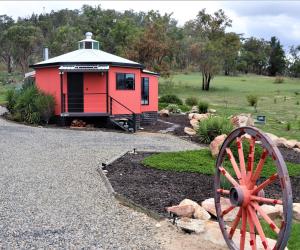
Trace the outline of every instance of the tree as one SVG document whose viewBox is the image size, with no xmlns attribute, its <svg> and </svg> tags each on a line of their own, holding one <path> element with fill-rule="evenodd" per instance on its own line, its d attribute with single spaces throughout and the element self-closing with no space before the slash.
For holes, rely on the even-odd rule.
<svg viewBox="0 0 300 250">
<path fill-rule="evenodd" d="M 285 69 L 285 53 L 279 40 L 274 36 L 272 38 L 271 36 L 270 45 L 271 49 L 269 61 L 268 71 L 270 76 L 274 76 L 277 74 L 283 74 Z"/>
<path fill-rule="evenodd" d="M 16 24 L 12 26 L 7 30 L 7 37 L 12 45 L 14 57 L 19 65 L 21 66 L 22 73 L 25 73 L 28 68 L 29 63 L 33 53 L 39 48 L 42 40 L 42 37 L 41 32 L 39 28 L 31 25 L 27 26 L 23 25 Z"/>
<path fill-rule="evenodd" d="M 242 46 L 239 61 L 239 65 L 238 67 L 244 71 L 246 73 L 250 72 L 258 74 L 262 74 L 266 71 L 268 64 L 268 60 L 270 52 L 270 46 L 268 42 L 267 42 L 263 39 L 258 39 L 254 37 L 246 38 Z"/>
<path fill-rule="evenodd" d="M 224 62 L 223 52 L 224 46 L 223 48 L 224 43 L 223 42 L 225 38 L 225 29 L 231 26 L 231 21 L 225 14 L 222 10 L 216 11 L 213 15 L 207 14 L 205 8 L 198 13 L 198 14 L 195 20 L 191 21 L 187 24 L 187 28 L 192 36 L 194 41 L 191 47 L 191 51 L 194 56 L 194 63 L 199 66 L 202 73 L 202 90 L 208 91 L 210 88 L 210 83 L 216 73 L 221 69 Z"/>
<path fill-rule="evenodd" d="M 241 46 L 240 36 L 236 33 L 230 32 L 231 33 L 226 33 L 223 39 L 223 53 L 224 63 L 223 68 L 225 76 L 226 75 L 230 75 L 230 71 L 231 73 L 237 69 L 237 65 L 239 53 Z"/>
<path fill-rule="evenodd" d="M 298 46 L 291 46 L 289 53 L 290 54 L 290 58 L 288 62 L 289 64 L 289 72 L 291 76 L 295 77 L 299 77 L 300 73 L 300 45 Z"/>
<path fill-rule="evenodd" d="M 1 46 L 0 55 L 1 60 L 7 67 L 7 72 L 10 73 L 12 72 L 13 57 L 12 52 L 12 46 L 8 38 L 7 33 L 8 28 L 14 24 L 14 22 L 12 18 L 6 15 L 1 15 L 0 18 L 0 48 Z"/>
</svg>

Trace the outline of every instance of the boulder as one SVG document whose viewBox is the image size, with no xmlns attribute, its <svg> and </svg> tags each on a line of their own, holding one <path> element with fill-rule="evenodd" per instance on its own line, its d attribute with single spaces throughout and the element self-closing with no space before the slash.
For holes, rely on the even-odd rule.
<svg viewBox="0 0 300 250">
<path fill-rule="evenodd" d="M 191 122 L 190 123 L 194 130 L 195 130 L 196 132 L 199 127 L 199 121 L 197 119 L 193 119 L 189 121 Z"/>
<path fill-rule="evenodd" d="M 195 113 L 189 113 L 188 116 L 189 120 L 192 120 L 194 116 Z"/>
<path fill-rule="evenodd" d="M 296 220 L 300 221 L 300 203 L 293 203 L 293 218 Z"/>
<path fill-rule="evenodd" d="M 278 207 L 271 205 L 264 204 L 260 206 L 261 208 L 269 217 L 273 219 L 279 216 L 280 216 L 280 211 L 279 207 Z M 259 213 L 259 218 L 262 218 L 260 214 Z"/>
<path fill-rule="evenodd" d="M 188 218 L 182 218 L 178 220 L 177 219 L 176 225 L 181 228 L 181 229 L 190 233 L 196 233 L 198 234 L 204 232 L 205 228 L 204 222 L 200 220 Z"/>
<path fill-rule="evenodd" d="M 296 148 L 299 148 L 300 150 L 300 142 L 297 142 L 296 144 Z"/>
<path fill-rule="evenodd" d="M 285 146 L 287 143 L 287 139 L 286 139 L 282 137 L 278 138 L 275 142 L 275 145 L 278 147 L 287 147 Z"/>
<path fill-rule="evenodd" d="M 210 114 L 209 113 L 203 114 L 201 114 L 195 113 L 193 117 L 193 119 L 195 119 L 199 121 L 202 121 L 207 119 L 208 117 L 209 119 Z"/>
<path fill-rule="evenodd" d="M 218 136 L 211 142 L 209 146 L 211 153 L 213 157 L 217 157 L 219 153 L 220 149 L 220 148 L 222 145 L 227 136 L 226 134 L 221 134 L 223 135 Z"/>
<path fill-rule="evenodd" d="M 208 112 L 212 114 L 216 113 L 217 111 L 214 109 L 208 109 Z"/>
<path fill-rule="evenodd" d="M 204 200 L 201 205 L 206 211 L 215 216 L 217 216 L 215 208 L 215 205 L 214 198 L 210 198 L 205 200 Z M 237 207 L 223 217 L 224 221 L 232 221 L 236 218 L 239 208 Z M 220 202 L 222 210 L 224 210 L 232 205 L 229 199 L 221 197 L 220 200 Z"/>
<path fill-rule="evenodd" d="M 251 114 L 238 114 L 240 115 L 233 116 L 231 119 L 232 124 L 236 127 L 239 128 L 237 127 L 248 126 L 254 126 L 254 121 Z"/>
<path fill-rule="evenodd" d="M 179 206 L 189 205 L 193 206 L 195 210 L 193 216 L 195 219 L 208 220 L 211 218 L 210 214 L 196 202 L 192 200 L 188 199 L 184 199 L 184 200 L 180 202 Z"/>
<path fill-rule="evenodd" d="M 197 106 L 193 106 L 191 109 L 190 113 L 195 113 L 199 112 L 198 107 Z"/>
<path fill-rule="evenodd" d="M 163 109 L 159 111 L 160 116 L 164 117 L 168 117 L 170 115 L 169 110 L 165 109 Z"/>
<path fill-rule="evenodd" d="M 280 216 L 282 217 L 283 215 L 283 206 L 279 204 L 276 204 L 275 207 L 278 211 Z"/>
<path fill-rule="evenodd" d="M 196 135 L 196 131 L 193 129 L 189 127 L 185 127 L 184 130 L 185 133 L 191 136 Z"/>
<path fill-rule="evenodd" d="M 195 211 L 194 207 L 191 205 L 177 205 L 179 206 L 175 206 L 167 207 L 166 209 L 167 211 L 175 214 L 180 217 L 186 217 L 191 218 L 193 215 Z"/>
<path fill-rule="evenodd" d="M 279 137 L 275 135 L 270 133 L 264 133 L 275 143 L 278 138 Z"/>
<path fill-rule="evenodd" d="M 295 147 L 297 146 L 295 145 L 299 142 L 296 140 L 287 140 L 285 146 L 286 148 L 291 149 Z"/>
</svg>

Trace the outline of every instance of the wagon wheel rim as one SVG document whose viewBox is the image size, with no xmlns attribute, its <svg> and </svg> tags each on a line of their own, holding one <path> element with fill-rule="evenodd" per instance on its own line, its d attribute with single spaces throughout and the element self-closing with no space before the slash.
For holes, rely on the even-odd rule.
<svg viewBox="0 0 300 250">
<path fill-rule="evenodd" d="M 260 213 L 262 218 L 277 235 L 276 243 L 273 249 L 284 249 L 287 243 L 290 231 L 292 219 L 292 193 L 290 181 L 286 165 L 279 150 L 274 144 L 269 137 L 258 129 L 253 127 L 242 127 L 231 132 L 225 140 L 221 148 L 216 162 L 215 185 L 215 202 L 216 212 L 220 228 L 224 238 L 227 244 L 230 249 L 244 249 L 248 243 L 251 249 L 256 249 L 259 239 L 262 246 L 266 249 L 271 249 L 264 231 L 261 226 L 257 213 Z M 279 226 L 267 215 L 260 209 L 260 204 L 282 204 L 283 208 L 282 221 Z M 261 194 L 266 187 L 275 181 L 279 181 L 281 189 L 281 199 L 264 198 Z M 259 178 L 265 162 L 269 156 L 276 167 L 276 172 L 261 183 L 257 184 Z M 238 210 L 231 226 L 227 226 L 224 220 L 224 216 L 237 209 Z M 255 163 L 255 147 L 258 141 L 263 150 L 260 160 Z M 248 134 L 249 150 L 248 155 L 244 154 L 243 147 L 244 140 L 241 137 Z M 231 188 L 226 190 L 221 188 L 221 175 L 230 183 Z M 221 197 L 227 198 L 229 197 L 231 205 L 225 208 L 221 206 L 220 201 Z M 232 177 L 223 165 L 226 159 L 230 162 L 234 175 Z M 237 246 L 233 239 L 239 224 L 241 227 L 239 239 L 239 246 Z M 230 148 L 233 142 L 237 145 L 238 159 L 235 159 Z M 245 242 L 247 233 L 249 241 Z"/>
</svg>

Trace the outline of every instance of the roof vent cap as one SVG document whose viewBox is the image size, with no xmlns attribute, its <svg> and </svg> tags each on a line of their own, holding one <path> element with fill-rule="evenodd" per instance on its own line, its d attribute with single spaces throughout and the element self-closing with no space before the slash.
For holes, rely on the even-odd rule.
<svg viewBox="0 0 300 250">
<path fill-rule="evenodd" d="M 92 39 L 92 34 L 93 36 L 92 32 L 86 32 L 85 37 L 86 35 L 86 39 Z"/>
</svg>

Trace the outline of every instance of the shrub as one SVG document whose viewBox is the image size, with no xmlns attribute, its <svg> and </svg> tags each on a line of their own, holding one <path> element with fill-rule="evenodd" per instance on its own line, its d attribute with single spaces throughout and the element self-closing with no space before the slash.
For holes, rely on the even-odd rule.
<svg viewBox="0 0 300 250">
<path fill-rule="evenodd" d="M 208 102 L 201 101 L 198 103 L 198 107 L 199 113 L 207 113 L 208 112 L 208 108 L 209 106 Z"/>
<path fill-rule="evenodd" d="M 190 107 L 186 105 L 182 104 L 184 105 L 179 105 L 179 109 L 183 112 L 188 112 L 190 109 Z"/>
<path fill-rule="evenodd" d="M 35 85 L 27 86 L 19 90 L 13 90 L 9 93 L 8 93 L 6 97 L 9 108 L 11 115 L 14 120 L 31 124 L 38 124 L 43 121 L 48 123 L 50 118 L 53 114 L 55 105 L 54 97 L 50 95 L 43 93 L 37 89 Z"/>
<path fill-rule="evenodd" d="M 275 81 L 274 79 L 274 83 L 275 83 L 279 84 L 284 83 L 284 78 L 281 76 L 276 76 Z"/>
<path fill-rule="evenodd" d="M 159 98 L 159 102 L 166 103 L 170 103 L 180 105 L 184 104 L 183 103 L 182 101 L 178 96 L 174 95 L 165 95 Z"/>
<path fill-rule="evenodd" d="M 39 94 L 35 100 L 35 104 L 38 111 L 40 115 L 41 120 L 45 122 L 48 124 L 50 119 L 54 112 L 55 102 L 55 100 L 53 96 L 42 93 L 40 94 Z"/>
<path fill-rule="evenodd" d="M 168 110 L 170 110 L 168 111 L 172 113 L 176 113 L 180 112 L 179 106 L 176 104 L 169 104 L 166 108 Z"/>
<path fill-rule="evenodd" d="M 165 109 L 168 105 L 168 103 L 163 103 L 159 102 L 158 105 L 158 109 L 160 110 Z"/>
<path fill-rule="evenodd" d="M 6 97 L 5 97 L 7 102 L 6 107 L 8 110 L 8 111 L 12 113 L 13 107 L 14 107 L 16 103 L 17 95 L 18 94 L 16 90 L 12 89 L 9 89 L 6 93 Z"/>
<path fill-rule="evenodd" d="M 214 117 L 212 116 L 207 119 L 202 121 L 199 123 L 199 127 L 197 131 L 197 133 L 201 142 L 209 144 L 216 136 L 223 134 L 229 134 L 233 129 L 233 125 L 230 120 L 225 117 L 220 117 L 216 116 Z"/>
<path fill-rule="evenodd" d="M 258 102 L 258 96 L 254 95 L 248 95 L 247 98 L 248 104 L 253 107 L 256 107 Z"/>
<path fill-rule="evenodd" d="M 198 101 L 199 100 L 195 97 L 189 97 L 185 100 L 185 104 L 188 106 L 193 106 L 197 105 Z"/>
</svg>

